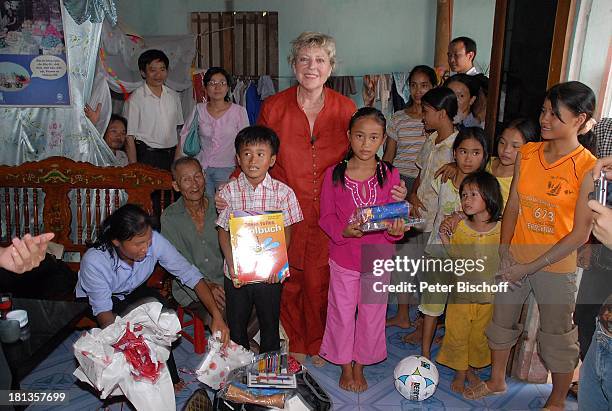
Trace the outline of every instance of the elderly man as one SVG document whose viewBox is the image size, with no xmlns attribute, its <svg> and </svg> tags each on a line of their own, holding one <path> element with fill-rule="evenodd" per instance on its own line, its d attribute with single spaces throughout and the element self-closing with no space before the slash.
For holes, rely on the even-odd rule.
<svg viewBox="0 0 612 411">
<path fill-rule="evenodd" d="M 181 193 L 181 197 L 174 203 L 165 209 L 161 217 L 161 223 L 162 235 L 191 263 L 199 269 L 211 290 L 215 300 L 221 311 L 225 311 L 225 295 L 223 287 L 223 259 L 218 242 L 218 235 L 215 224 L 216 214 L 213 202 L 208 199 L 205 192 L 205 177 L 198 159 L 188 157 L 184 157 L 177 160 L 172 164 L 173 186 L 174 190 Z M 183 306 L 193 309 L 207 323 L 209 319 L 208 313 L 193 291 L 179 282 L 173 279 L 172 288 L 172 293 L 176 301 Z"/>
<path fill-rule="evenodd" d="M 450 70 L 451 70 L 451 74 L 464 73 L 468 75 L 475 75 L 480 72 L 474 67 L 474 60 L 476 55 L 477 49 L 475 41 L 468 37 L 457 37 L 449 43 L 447 56 Z"/>
</svg>

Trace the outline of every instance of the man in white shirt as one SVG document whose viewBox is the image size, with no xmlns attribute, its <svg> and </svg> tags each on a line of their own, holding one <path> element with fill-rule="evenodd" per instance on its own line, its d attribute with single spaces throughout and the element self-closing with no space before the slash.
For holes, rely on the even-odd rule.
<svg viewBox="0 0 612 411">
<path fill-rule="evenodd" d="M 141 54 L 138 61 L 140 71 L 146 83 L 138 88 L 131 94 L 124 111 L 128 120 L 128 124 L 126 146 L 129 163 L 139 162 L 151 165 L 162 169 L 169 170 L 173 160 L 178 140 L 178 131 L 177 127 L 183 124 L 182 108 L 178 94 L 164 85 L 168 73 L 169 61 L 167 56 L 160 50 L 148 50 Z"/>
<path fill-rule="evenodd" d="M 476 44 L 474 40 L 468 37 L 457 37 L 449 43 L 447 56 L 450 70 L 451 70 L 451 74 L 464 73 L 468 75 L 475 75 L 480 72 L 473 65 L 477 50 Z"/>
</svg>

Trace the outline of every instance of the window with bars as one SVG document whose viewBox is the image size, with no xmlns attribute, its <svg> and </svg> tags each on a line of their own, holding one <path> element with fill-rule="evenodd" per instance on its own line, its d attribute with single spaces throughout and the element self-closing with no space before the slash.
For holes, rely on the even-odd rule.
<svg viewBox="0 0 612 411">
<path fill-rule="evenodd" d="M 255 77 L 266 74 L 276 80 L 279 71 L 278 52 L 278 12 L 191 12 L 191 31 L 197 35 L 196 53 L 196 63 L 199 68 L 205 68 L 213 66 L 221 66 L 236 76 Z"/>
</svg>

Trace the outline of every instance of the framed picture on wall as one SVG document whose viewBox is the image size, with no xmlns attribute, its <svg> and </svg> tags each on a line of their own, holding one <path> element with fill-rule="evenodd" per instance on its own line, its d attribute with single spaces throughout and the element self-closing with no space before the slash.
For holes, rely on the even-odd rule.
<svg viewBox="0 0 612 411">
<path fill-rule="evenodd" d="M 0 107 L 35 107 L 66 106 L 70 105 L 68 66 L 63 26 L 61 0 L 0 0 Z"/>
</svg>

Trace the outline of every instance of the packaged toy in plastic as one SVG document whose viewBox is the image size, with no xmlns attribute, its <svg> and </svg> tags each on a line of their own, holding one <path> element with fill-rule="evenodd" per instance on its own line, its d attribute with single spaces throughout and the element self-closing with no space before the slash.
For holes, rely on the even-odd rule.
<svg viewBox="0 0 612 411">
<path fill-rule="evenodd" d="M 388 229 L 393 223 L 395 219 L 403 218 L 406 226 L 413 226 L 425 222 L 420 218 L 415 218 L 410 216 L 410 204 L 406 201 L 401 201 L 381 205 L 369 206 L 357 208 L 349 220 L 349 224 L 358 223 L 360 231 L 367 232 L 379 231 Z"/>
</svg>

